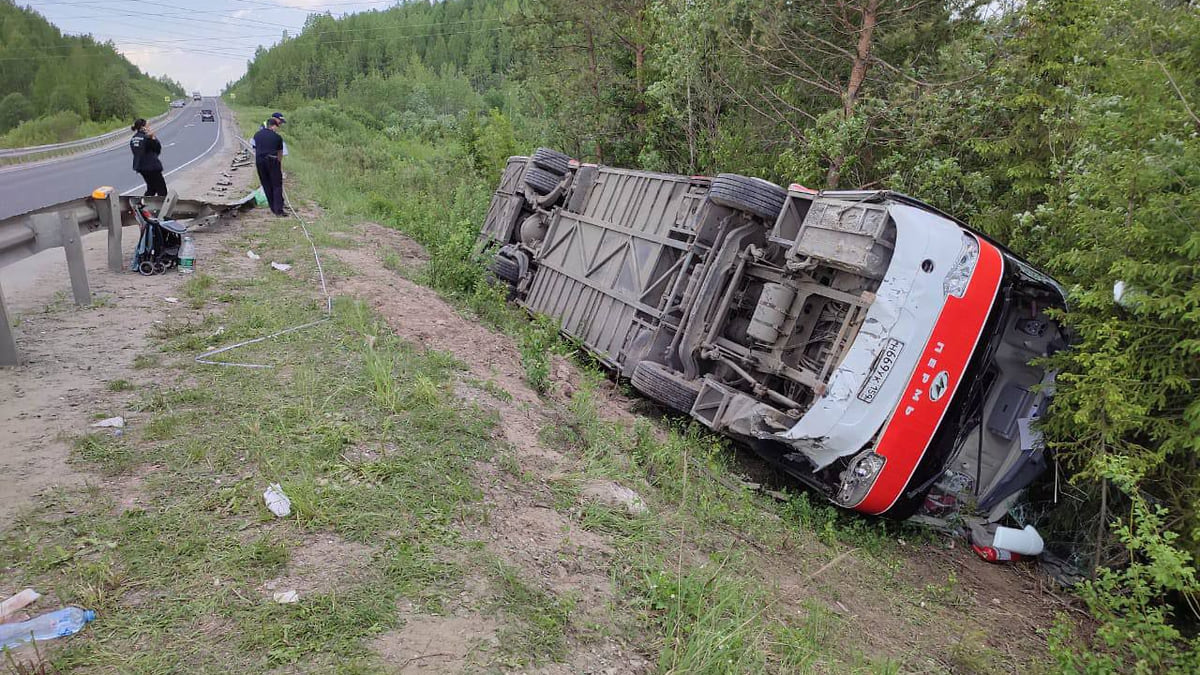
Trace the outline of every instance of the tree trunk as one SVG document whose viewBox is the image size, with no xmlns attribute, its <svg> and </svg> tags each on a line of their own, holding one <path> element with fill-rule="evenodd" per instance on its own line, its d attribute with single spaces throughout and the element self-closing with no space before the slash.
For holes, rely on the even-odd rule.
<svg viewBox="0 0 1200 675">
<path fill-rule="evenodd" d="M 586 30 L 587 34 L 587 48 L 592 87 L 592 91 L 594 98 L 594 104 L 598 110 L 601 105 L 601 99 L 598 69 L 594 37 L 594 32 L 589 24 Z M 604 146 L 603 139 L 599 137 L 596 140 L 596 149 L 597 159 L 599 163 L 604 163 L 605 159 Z"/>
<path fill-rule="evenodd" d="M 879 5 L 879 0 L 867 0 L 861 11 L 861 26 L 854 59 L 849 80 L 844 97 L 844 117 L 849 118 L 852 114 L 868 69 L 871 54 L 873 33 L 877 24 L 877 12 Z"/>
<path fill-rule="evenodd" d="M 687 117 L 686 136 L 689 156 L 688 167 L 689 173 L 696 173 L 696 133 L 694 120 L 692 94 L 692 83 L 691 74 L 689 73 L 687 78 L 686 87 L 686 95 Z"/>
<path fill-rule="evenodd" d="M 635 61 L 635 66 L 636 88 L 639 99 L 640 100 L 645 91 L 644 78 L 645 53 L 647 48 L 645 44 L 638 44 L 634 47 Z"/>
<path fill-rule="evenodd" d="M 639 148 L 645 139 L 646 129 L 646 117 L 647 107 L 645 97 L 644 68 L 645 64 L 645 55 L 647 47 L 645 44 L 637 44 L 634 49 L 635 60 L 636 92 L 636 100 L 633 111 L 638 138 Z"/>
<path fill-rule="evenodd" d="M 846 156 L 844 152 L 834 158 L 831 163 L 827 172 L 826 185 L 826 189 L 835 189 L 839 183 L 842 168 L 846 160 Z"/>
<path fill-rule="evenodd" d="M 852 116 L 869 68 L 872 48 L 873 34 L 877 24 L 880 0 L 867 0 L 860 8 L 861 18 L 859 34 L 849 79 L 843 95 L 843 119 L 848 121 Z M 844 149 L 839 155 L 833 158 L 827 173 L 826 187 L 830 189 L 836 188 L 847 157 Z"/>
</svg>

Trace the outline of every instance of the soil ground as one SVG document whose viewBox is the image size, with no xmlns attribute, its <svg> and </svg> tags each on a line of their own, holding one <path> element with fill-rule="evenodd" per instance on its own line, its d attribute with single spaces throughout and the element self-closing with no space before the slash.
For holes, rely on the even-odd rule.
<svg viewBox="0 0 1200 675">
<path fill-rule="evenodd" d="M 56 665 L 94 672 L 458 672 L 627 673 L 708 671 L 713 672 L 1046 672 L 1046 634 L 1058 613 L 1072 610 L 1033 568 L 989 566 L 954 541 L 881 526 L 797 499 L 781 505 L 722 474 L 665 418 L 614 383 L 563 357 L 552 358 L 547 392 L 530 387 L 522 344 L 418 283 L 428 260 L 418 243 L 373 222 L 313 228 L 338 308 L 330 322 L 246 357 L 283 359 L 261 379 L 238 369 L 197 369 L 190 355 L 234 334 L 243 339 L 291 324 L 292 318 L 253 313 L 291 293 L 309 314 L 323 302 L 298 228 L 257 212 L 197 236 L 204 279 L 169 275 L 147 278 L 105 271 L 103 238 L 86 240 L 95 307 L 72 307 L 62 266 L 49 259 L 2 277 L 28 365 L 0 371 L 0 474 L 7 476 L 0 527 L 12 550 L 0 559 L 0 597 L 33 583 L 61 584 L 44 603 L 85 602 L 104 610 L 92 632 L 54 654 Z M 276 521 L 261 507 L 262 486 L 277 476 L 293 499 L 293 516 Z M 183 177 L 190 189 L 206 190 L 233 150 L 228 148 Z M 127 416 L 131 429 L 123 438 L 87 434 L 91 420 L 117 414 Z M 281 274 L 245 257 L 247 244 L 294 266 Z M 299 603 L 279 606 L 275 594 L 295 590 Z M 235 188 L 249 188 L 249 170 L 236 172 Z M 322 219 L 318 208 L 299 211 L 311 223 Z M 770 473 L 744 457 L 741 470 Z"/>
<path fill-rule="evenodd" d="M 131 372 L 134 359 L 148 349 L 147 333 L 156 322 L 171 321 L 188 310 L 165 301 L 180 284 L 176 274 L 140 278 L 127 272 L 115 273 L 107 268 L 107 233 L 100 231 L 84 236 L 85 260 L 94 301 L 92 308 L 74 307 L 63 249 L 54 248 L 0 269 L 0 284 L 11 316 L 16 323 L 16 341 L 27 365 L 0 370 L 0 447 L 0 476 L 5 476 L 4 499 L 0 499 L 0 524 L 9 521 L 17 508 L 48 488 L 81 484 L 87 478 L 67 464 L 69 439 L 106 406 L 103 397 L 108 382 L 138 377 Z M 203 160 L 173 175 L 168 187 L 186 198 L 223 200 L 210 190 L 224 171 L 233 177 L 227 195 L 244 194 L 256 182 L 252 166 L 230 171 L 230 160 L 239 148 L 236 125 L 225 110 L 222 144 Z M 136 246 L 137 231 L 126 227 L 122 237 L 124 260 L 129 260 Z M 195 231 L 200 250 L 221 239 L 221 225 L 213 232 Z"/>
<path fill-rule="evenodd" d="M 973 672 L 976 658 L 985 661 L 992 653 L 1020 662 L 1035 654 L 1028 667 L 1041 661 L 1046 630 L 1058 612 L 1070 609 L 1037 568 L 986 565 L 961 543 L 946 538 L 912 547 L 902 540 L 883 576 L 877 561 L 800 537 L 777 551 L 761 550 L 757 565 L 777 584 L 785 603 L 811 609 L 814 604 L 853 625 L 855 640 L 873 646 L 872 652 L 915 655 L 924 649 L 933 649 L 930 661 L 946 663 L 952 672 Z M 500 432 L 514 450 L 516 461 L 544 486 L 579 468 L 579 461 L 543 444 L 537 430 L 557 423 L 553 403 L 566 404 L 582 375 L 570 362 L 556 361 L 550 405 L 526 384 L 519 351 L 511 338 L 492 331 L 455 310 L 431 290 L 385 268 L 381 262 L 391 251 L 413 266 L 420 263 L 419 246 L 400 233 L 367 222 L 358 228 L 363 247 L 334 251 L 334 255 L 359 273 L 336 281 L 336 290 L 366 300 L 400 336 L 430 349 L 450 352 L 465 362 L 472 377 L 491 383 L 512 395 L 511 401 L 481 400 L 500 416 Z M 613 553 L 612 542 L 582 530 L 545 505 L 551 498 L 542 491 L 496 477 L 503 472 L 493 470 L 484 476 L 492 514 L 490 531 L 477 532 L 499 553 L 524 569 L 535 570 L 555 591 L 577 593 L 588 607 L 601 607 L 611 598 L 612 588 L 603 571 Z M 603 417 L 627 425 L 646 406 L 607 383 L 600 389 L 597 402 Z M 742 468 L 754 476 L 769 474 L 771 470 L 752 457 L 741 456 Z M 619 650 L 602 660 L 646 665 L 645 659 Z M 598 672 L 587 656 L 564 672 Z M 881 592 L 881 576 L 893 577 L 882 585 L 908 592 Z M 701 557 L 706 553 L 698 547 L 688 553 Z M 565 550 L 573 564 L 562 564 Z"/>
</svg>

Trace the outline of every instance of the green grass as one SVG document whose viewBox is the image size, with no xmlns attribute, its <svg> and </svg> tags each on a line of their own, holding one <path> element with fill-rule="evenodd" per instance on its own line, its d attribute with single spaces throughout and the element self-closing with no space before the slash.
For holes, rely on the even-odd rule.
<svg viewBox="0 0 1200 675">
<path fill-rule="evenodd" d="M 133 383 L 125 379 L 117 379 L 108 382 L 106 385 L 106 389 L 111 392 L 121 392 L 134 390 L 136 387 Z"/>
<path fill-rule="evenodd" d="M 893 665 L 868 655 L 860 647 L 840 639 L 831 626 L 841 619 L 815 603 L 802 617 L 777 598 L 770 578 L 762 576 L 763 552 L 792 568 L 808 565 L 813 572 L 834 555 L 822 559 L 822 550 L 855 548 L 880 575 L 876 585 L 892 594 L 904 588 L 890 575 L 895 536 L 887 523 L 867 521 L 827 505 L 815 505 L 801 492 L 784 503 L 748 490 L 732 491 L 720 477 L 738 474 L 729 443 L 690 424 L 659 433 L 647 419 L 632 427 L 602 418 L 595 400 L 602 374 L 583 368 L 584 379 L 560 417 L 542 431 L 546 445 L 569 449 L 584 460 L 582 473 L 552 483 L 556 508 L 577 512 L 580 526 L 611 538 L 619 552 L 620 569 L 615 575 L 625 603 L 657 634 L 659 671 L 675 673 L 816 672 L 889 672 Z M 651 512 L 640 517 L 594 503 L 576 507 L 580 483 L 589 478 L 611 479 L 628 486 L 641 486 Z M 690 562 L 699 553 L 709 557 L 701 566 Z"/>
<path fill-rule="evenodd" d="M 54 590 L 56 601 L 94 607 L 101 614 L 88 639 L 70 641 L 51 656 L 60 670 L 155 672 L 259 672 L 290 664 L 325 664 L 329 672 L 378 672 L 379 666 L 363 641 L 399 625 L 398 603 L 404 600 L 425 612 L 438 613 L 460 595 L 465 576 L 495 577 L 502 608 L 515 612 L 509 625 L 525 662 L 541 662 L 562 654 L 567 605 L 513 572 L 494 574 L 494 559 L 461 533 L 461 524 L 487 517 L 480 492 L 469 477 L 472 466 L 493 456 L 493 416 L 462 405 L 449 392 L 463 365 L 448 354 L 422 350 L 400 340 L 360 302 L 337 302 L 331 322 L 232 354 L 237 359 L 270 361 L 278 367 L 264 372 L 193 365 L 193 348 L 208 343 L 214 319 L 187 322 L 155 335 L 159 361 L 143 360 L 143 368 L 158 368 L 135 407 L 141 417 L 119 437 L 100 432 L 77 439 L 72 461 L 121 480 L 138 475 L 138 503 L 117 508 L 110 491 L 72 494 L 40 504 L 1 535 L 0 562 L 13 583 Z M 186 283 L 188 294 L 236 293 L 219 318 L 229 342 L 311 319 L 316 312 L 308 281 L 264 270 L 252 285 L 199 275 Z M 261 584 L 286 571 L 293 547 L 306 532 L 363 543 L 373 551 L 365 572 L 342 580 L 333 590 L 305 595 L 297 605 L 274 605 Z M 293 516 L 279 522 L 266 511 L 260 494 L 268 482 L 279 482 L 293 502 Z M 354 447 L 388 447 L 391 451 L 368 459 L 355 456 Z M 537 611 L 516 613 L 523 596 L 542 602 Z M 124 392 L 129 383 L 109 387 Z M 507 651 L 495 658 L 516 659 Z"/>
<path fill-rule="evenodd" d="M 228 278 L 216 271 L 191 277 L 180 292 L 198 311 L 189 319 L 158 327 L 134 366 L 140 368 L 134 420 L 121 437 L 101 432 L 77 439 L 71 460 L 110 477 L 114 486 L 52 493 L 0 536 L 0 564 L 14 585 L 54 589 L 55 601 L 93 606 L 102 616 L 84 638 L 65 642 L 51 657 L 59 669 L 92 672 L 384 672 L 369 643 L 404 623 L 398 607 L 430 616 L 473 611 L 496 622 L 498 645 L 472 653 L 472 669 L 493 672 L 571 659 L 610 639 L 646 654 L 662 673 L 827 672 L 947 672 L 951 664 L 979 666 L 962 644 L 940 661 L 921 653 L 880 658 L 857 634 L 860 626 L 829 608 L 840 598 L 839 569 L 809 578 L 845 553 L 859 572 L 844 583 L 864 583 L 872 597 L 916 628 L 929 610 L 958 607 L 965 599 L 955 577 L 916 590 L 897 577 L 898 536 L 913 544 L 923 539 L 917 530 L 852 515 L 796 491 L 781 501 L 737 485 L 739 454 L 728 442 L 680 419 L 611 420 L 601 413 L 603 376 L 587 358 L 576 359 L 582 376 L 564 405 L 546 398 L 540 439 L 567 464 L 551 476 L 540 473 L 497 433 L 497 411 L 456 399 L 455 387 L 472 386 L 513 407 L 514 395 L 473 373 L 453 355 L 406 343 L 361 301 L 339 299 L 328 322 L 221 355 L 233 361 L 271 364 L 264 370 L 200 366 L 192 358 L 199 351 L 267 334 L 323 316 L 308 245 L 289 221 L 272 221 L 229 245 L 296 265 L 290 275 L 259 266 L 251 278 Z M 419 275 L 464 313 L 512 335 L 531 389 L 549 391 L 552 355 L 573 353 L 548 320 L 531 321 L 508 305 L 469 254 L 470 238 L 486 204 L 486 190 L 470 175 L 457 183 L 439 178 L 458 153 L 452 143 L 380 142 L 353 168 L 305 157 L 340 157 L 314 123 L 334 123 L 317 112 L 297 132 L 289 170 L 298 192 L 318 195 L 325 214 L 311 229 L 321 247 L 342 246 L 347 225 L 368 216 L 404 230 L 428 248 L 433 262 Z M 555 593 L 537 569 L 525 569 L 484 542 L 493 516 L 484 490 L 509 489 L 604 544 L 605 555 L 584 560 L 611 583 L 612 595 L 600 607 L 573 593 Z M 368 550 L 362 566 L 331 563 L 336 582 L 304 593 L 296 605 L 275 605 L 263 584 L 292 572 L 306 540 L 337 538 Z M 650 509 L 642 515 L 582 499 L 584 484 L 612 480 L 637 491 Z M 276 481 L 292 500 L 292 515 L 277 520 L 262 506 L 262 491 Z M 781 576 L 812 590 L 799 602 L 784 601 Z M 269 110 L 241 116 L 251 129 Z M 327 274 L 352 274 L 329 259 Z M 562 548 L 558 562 L 573 565 L 571 549 Z"/>
<path fill-rule="evenodd" d="M 106 475 L 117 475 L 125 472 L 136 462 L 134 454 L 127 441 L 121 437 L 116 437 L 106 432 L 87 434 L 77 439 L 70 457 L 75 461 L 93 466 Z"/>
<path fill-rule="evenodd" d="M 870 571 L 883 598 L 912 595 L 897 577 L 896 538 L 918 543 L 929 537 L 910 527 L 858 517 L 795 490 L 781 503 L 760 493 L 727 487 L 738 470 L 738 455 L 727 441 L 687 424 L 647 420 L 629 426 L 602 419 L 595 394 L 604 377 L 589 358 L 582 357 L 583 381 L 566 407 L 554 413 L 541 434 L 544 444 L 567 454 L 578 469 L 544 483 L 549 502 L 574 523 L 611 541 L 617 551 L 610 570 L 617 592 L 613 620 L 604 630 L 631 636 L 660 657 L 659 669 L 671 672 L 794 672 L 809 669 L 832 672 L 896 672 L 900 664 L 876 658 L 854 643 L 829 636 L 842 619 L 817 604 L 802 615 L 780 605 L 761 567 L 764 553 L 798 572 L 813 572 L 845 550 Z M 505 304 L 503 290 L 490 285 L 470 248 L 486 207 L 492 181 L 463 173 L 461 151 L 452 137 L 436 142 L 382 136 L 347 118 L 330 117 L 325 105 L 293 114 L 289 142 L 298 149 L 293 175 L 320 200 L 330 224 L 370 219 L 398 229 L 425 246 L 432 260 L 423 274 L 415 276 L 467 314 L 511 335 L 520 353 L 527 381 L 536 392 L 549 392 L 552 354 L 572 354 L 578 348 L 560 339 L 552 319 L 530 320 Z M 421 406 L 433 391 L 413 381 L 407 388 L 386 376 L 388 365 L 368 353 L 369 391 L 379 407 L 395 410 Z M 597 504 L 580 504 L 579 489 L 588 479 L 609 479 L 637 489 L 652 507 L 648 515 L 637 517 Z M 514 484 L 530 486 L 539 481 L 511 450 L 500 450 L 494 462 Z M 347 162 L 333 148 L 356 138 L 372 149 Z M 690 602 L 670 608 L 657 588 L 672 587 Z M 690 561 L 697 553 L 713 561 L 702 567 L 677 565 L 681 546 Z M 580 641 L 589 631 L 567 616 L 565 633 Z M 383 253 L 383 266 L 399 271 L 399 257 Z M 363 478 L 388 470 L 385 466 L 357 469 Z M 940 603 L 951 595 L 927 588 L 930 601 Z M 539 648 L 553 655 L 555 639 Z M 662 585 L 643 583 L 665 573 Z M 546 627 L 542 631 L 554 637 L 563 631 Z M 256 119 L 270 112 L 264 109 L 247 118 Z M 322 158 L 322 163 L 305 161 L 305 156 Z"/>
<path fill-rule="evenodd" d="M 202 308 L 213 297 L 212 289 L 216 280 L 211 275 L 204 273 L 195 274 L 186 281 L 183 287 L 183 295 L 189 300 L 189 304 L 195 309 Z"/>
<path fill-rule="evenodd" d="M 115 118 L 104 120 L 89 120 L 72 111 L 61 111 L 22 122 L 16 127 L 0 135 L 0 148 L 17 148 L 58 143 L 101 135 L 119 129 L 128 129 L 132 118 Z M 162 98 L 169 92 L 160 84 L 144 79 L 132 79 L 129 83 L 137 116 L 150 119 L 168 110 L 168 103 Z"/>
<path fill-rule="evenodd" d="M 518 620 L 501 631 L 501 650 L 509 664 L 520 666 L 534 664 L 544 658 L 559 660 L 566 656 L 566 643 L 571 613 L 577 601 L 572 597 L 560 598 L 529 584 L 523 579 L 522 572 L 508 565 L 497 562 L 491 578 L 499 585 L 500 595 L 496 603 L 497 607 Z"/>
</svg>

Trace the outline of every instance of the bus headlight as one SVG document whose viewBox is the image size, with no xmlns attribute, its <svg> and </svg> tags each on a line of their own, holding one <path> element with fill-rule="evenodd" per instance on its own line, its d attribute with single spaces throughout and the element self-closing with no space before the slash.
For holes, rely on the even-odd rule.
<svg viewBox="0 0 1200 675">
<path fill-rule="evenodd" d="M 963 246 L 958 257 L 945 277 L 943 288 L 945 294 L 949 296 L 962 297 L 966 290 L 979 258 L 979 246 L 974 237 L 964 234 L 964 241 Z"/>
<path fill-rule="evenodd" d="M 865 451 L 852 460 L 841 475 L 841 484 L 836 497 L 837 502 L 845 506 L 854 506 L 863 500 L 882 470 L 886 462 L 886 458 L 872 451 Z"/>
</svg>

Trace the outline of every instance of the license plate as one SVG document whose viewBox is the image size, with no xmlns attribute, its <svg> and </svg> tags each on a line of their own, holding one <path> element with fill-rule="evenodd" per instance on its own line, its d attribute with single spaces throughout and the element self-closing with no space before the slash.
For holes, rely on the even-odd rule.
<svg viewBox="0 0 1200 675">
<path fill-rule="evenodd" d="M 881 353 L 876 359 L 874 367 L 870 375 L 859 392 L 857 398 L 867 403 L 872 402 L 895 366 L 904 344 L 897 339 L 889 339 Z"/>
</svg>

